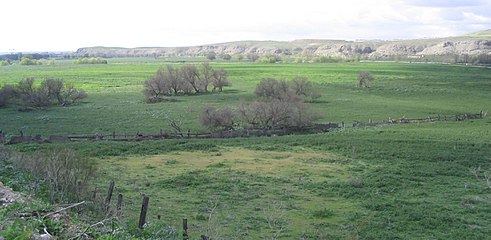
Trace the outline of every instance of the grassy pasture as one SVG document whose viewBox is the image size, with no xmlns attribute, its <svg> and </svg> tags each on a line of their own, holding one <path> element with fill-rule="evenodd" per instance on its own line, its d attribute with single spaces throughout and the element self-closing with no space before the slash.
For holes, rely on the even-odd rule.
<svg viewBox="0 0 491 240">
<path fill-rule="evenodd" d="M 127 225 L 134 228 L 140 206 L 142 193 L 150 196 L 149 219 L 154 222 L 157 215 L 162 215 L 163 221 L 178 228 L 180 219 L 186 217 L 192 224 L 191 236 L 195 238 L 208 230 L 208 214 L 215 200 L 219 203 L 210 228 L 220 231 L 217 235 L 229 239 L 255 239 L 273 235 L 264 217 L 272 212 L 281 217 L 285 229 L 280 235 L 280 239 L 429 239 L 486 239 L 491 232 L 491 193 L 483 177 L 484 172 L 491 172 L 491 131 L 489 119 L 471 121 L 350 129 L 344 129 L 334 132 L 312 135 L 264 138 L 201 140 L 177 140 L 129 143 L 115 142 L 87 143 L 67 143 L 62 145 L 73 148 L 85 156 L 98 159 L 100 178 L 96 184 L 103 192 L 110 180 L 117 180 L 116 192 L 124 194 Z M 22 152 L 51 146 L 46 145 L 16 145 Z M 477 177 L 470 170 L 481 168 Z"/>
<path fill-rule="evenodd" d="M 323 134 L 264 138 L 198 140 L 187 139 L 143 142 L 80 142 L 57 144 L 72 148 L 87 158 L 97 158 L 100 178 L 93 184 L 103 190 L 111 179 L 116 181 L 116 192 L 124 194 L 125 220 L 129 227 L 135 227 L 142 193 L 150 196 L 149 218 L 154 221 L 157 215 L 162 215 L 163 221 L 179 229 L 180 218 L 187 217 L 191 225 L 190 233 L 193 239 L 206 232 L 229 239 L 247 239 L 270 238 L 279 227 L 284 227 L 279 239 L 488 239 L 491 233 L 491 191 L 486 185 L 483 173 L 491 174 L 491 122 L 489 118 L 476 120 L 364 128 L 346 128 Z M 131 133 L 138 131 L 151 133 L 167 127 L 161 116 L 166 112 L 184 115 L 186 128 L 200 131 L 196 117 L 202 105 L 207 104 L 233 106 L 243 99 L 252 99 L 255 84 L 265 77 L 286 78 L 306 75 L 324 96 L 313 105 L 314 110 L 326 113 L 322 122 L 382 120 L 391 117 L 424 117 L 430 114 L 450 114 L 491 110 L 491 69 L 483 67 L 387 63 L 275 64 L 218 63 L 212 67 L 224 67 L 229 73 L 233 86 L 223 93 L 180 97 L 174 103 L 144 104 L 141 90 L 143 81 L 165 62 L 152 59 L 110 59 L 108 65 L 75 65 L 70 62 L 63 62 L 54 66 L 9 66 L 0 68 L 0 83 L 14 83 L 25 77 L 60 77 L 88 91 L 89 97 L 84 104 L 67 108 L 58 107 L 36 112 L 19 112 L 14 108 L 0 109 L 0 128 L 8 133 L 15 133 L 22 129 L 27 134 L 70 134 L 93 133 L 109 134 L 113 131 Z M 355 88 L 357 75 L 362 70 L 370 70 L 376 79 L 370 89 Z M 27 152 L 56 145 L 13 145 L 16 150 Z M 279 224 L 270 229 L 266 216 L 277 216 Z M 219 203 L 209 226 L 208 215 L 214 203 Z M 480 167 L 477 176 L 471 171 Z"/>
<path fill-rule="evenodd" d="M 271 64 L 267 65 L 240 63 L 227 64 L 225 63 L 213 64 L 215 68 L 223 67 L 228 71 L 233 86 L 226 89 L 224 93 L 176 97 L 177 102 L 170 103 L 148 104 L 143 102 L 142 85 L 143 81 L 153 74 L 159 66 L 168 63 L 153 59 L 110 59 L 108 65 L 77 65 L 67 61 L 53 66 L 7 66 L 0 68 L 0 84 L 13 84 L 26 77 L 34 77 L 40 80 L 46 77 L 58 77 L 88 91 L 89 96 L 84 104 L 67 108 L 57 107 L 46 110 L 21 113 L 14 107 L 0 110 L 0 128 L 9 134 L 16 134 L 20 130 L 27 134 L 111 134 L 114 130 L 118 133 L 134 134 L 138 131 L 145 133 L 157 133 L 160 129 L 169 130 L 162 116 L 166 114 L 175 115 L 182 115 L 185 130 L 202 131 L 196 118 L 203 105 L 234 106 L 242 100 L 250 100 L 254 98 L 253 91 L 255 86 L 261 79 L 269 77 L 290 79 L 296 76 L 306 76 L 317 84 L 316 88 L 324 96 L 312 105 L 313 110 L 320 113 L 323 117 L 320 122 L 342 122 L 377 120 L 404 117 L 425 117 L 431 114 L 450 114 L 491 109 L 490 102 L 485 100 L 491 90 L 491 69 L 482 67 L 412 64 L 378 63 L 295 64 Z M 362 70 L 370 70 L 376 78 L 371 89 L 356 89 L 357 74 Z"/>
</svg>

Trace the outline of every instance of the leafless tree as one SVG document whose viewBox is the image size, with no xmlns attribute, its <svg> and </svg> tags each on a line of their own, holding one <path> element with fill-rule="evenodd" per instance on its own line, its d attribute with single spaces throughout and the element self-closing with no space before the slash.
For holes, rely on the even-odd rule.
<svg viewBox="0 0 491 240">
<path fill-rule="evenodd" d="M 170 127 L 175 130 L 176 133 L 181 135 L 181 137 L 185 136 L 183 134 L 182 128 L 183 124 L 183 116 L 180 114 L 172 114 L 167 112 L 167 113 L 164 114 L 164 118 L 169 126 Z"/>
<path fill-rule="evenodd" d="M 65 84 L 62 79 L 58 79 L 48 78 L 41 83 L 41 88 L 47 95 L 50 100 L 56 100 L 60 105 L 65 106 L 73 104 L 82 100 L 87 97 L 86 91 L 76 89 L 73 84 Z"/>
<path fill-rule="evenodd" d="M 194 89 L 195 93 L 199 93 L 201 92 L 201 88 L 199 78 L 197 77 L 199 73 L 197 68 L 195 65 L 187 64 L 180 68 L 180 76 L 184 82 L 188 83 Z"/>
<path fill-rule="evenodd" d="M 205 106 L 201 112 L 200 115 L 200 122 L 203 126 L 211 128 L 232 129 L 234 124 L 234 113 L 231 109 L 227 107 L 219 109 L 212 107 L 209 106 Z"/>
<path fill-rule="evenodd" d="M 49 97 L 53 99 L 53 98 L 57 100 L 59 104 L 63 104 L 63 100 L 61 96 L 64 87 L 64 83 L 62 79 L 46 78 L 41 84 L 41 88 L 44 88 L 47 92 Z"/>
<path fill-rule="evenodd" d="M 363 88 L 369 88 L 370 86 L 371 81 L 375 79 L 369 71 L 362 71 L 359 73 L 358 80 L 358 87 Z"/>
<path fill-rule="evenodd" d="M 227 72 L 223 69 L 218 69 L 213 72 L 213 80 L 212 84 L 214 88 L 213 89 L 214 92 L 217 88 L 219 92 L 221 92 L 223 91 L 223 87 L 232 85 L 231 84 L 228 80 L 228 76 Z"/>
<path fill-rule="evenodd" d="M 163 97 L 169 95 L 171 89 L 168 83 L 165 79 L 164 69 L 161 66 L 157 71 L 155 75 L 148 79 L 144 82 L 144 92 L 147 102 L 157 102 L 161 101 Z"/>
<path fill-rule="evenodd" d="M 291 82 L 292 89 L 295 93 L 296 95 L 303 96 L 310 96 L 313 90 L 313 84 L 305 77 L 295 77 Z"/>
<path fill-rule="evenodd" d="M 164 81 L 167 82 L 168 87 L 169 87 L 174 94 L 175 95 L 177 95 L 179 91 L 181 91 L 183 88 L 182 83 L 179 78 L 178 73 L 176 69 L 174 69 L 172 65 L 167 65 L 165 70 L 164 77 Z"/>
<path fill-rule="evenodd" d="M 271 78 L 266 78 L 261 81 L 256 87 L 255 93 L 258 98 L 265 100 L 273 100 L 273 99 L 285 101 L 291 101 L 295 99 L 294 93 L 290 89 L 286 80 L 279 80 Z"/>
<path fill-rule="evenodd" d="M 301 128 L 312 125 L 313 121 L 317 120 L 319 116 L 309 110 L 308 105 L 301 101 L 286 101 L 275 99 L 270 101 L 256 101 L 249 104 L 245 103 L 241 103 L 236 110 L 237 116 L 242 123 L 249 125 L 255 128 L 269 129 L 288 128 Z"/>
<path fill-rule="evenodd" d="M 288 127 L 293 127 L 291 124 L 295 121 L 291 121 L 294 106 L 292 102 L 289 102 L 277 100 L 267 102 L 259 102 L 257 101 L 250 104 L 246 104 L 242 103 L 237 110 L 238 115 L 241 121 L 252 126 L 256 128 L 270 129 L 274 129 Z"/>
<path fill-rule="evenodd" d="M 208 62 L 201 63 L 199 71 L 196 72 L 196 76 L 199 80 L 204 92 L 208 92 L 208 86 L 212 80 L 215 71 L 214 70 Z"/>
<path fill-rule="evenodd" d="M 60 95 L 62 96 L 59 99 L 61 105 L 65 106 L 73 104 L 79 102 L 87 97 L 87 93 L 83 90 L 76 89 L 73 84 L 65 84 L 63 90 Z"/>
</svg>

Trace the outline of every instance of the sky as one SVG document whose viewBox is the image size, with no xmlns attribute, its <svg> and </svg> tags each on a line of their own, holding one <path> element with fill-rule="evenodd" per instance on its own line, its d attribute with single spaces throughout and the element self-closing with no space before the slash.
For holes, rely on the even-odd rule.
<svg viewBox="0 0 491 240">
<path fill-rule="evenodd" d="M 387 40 L 444 37 L 454 36 L 491 29 L 491 0 L 359 0 L 304 0 L 300 1 L 280 0 L 137 0 L 3 0 L 0 4 L 0 52 L 51 51 L 75 51 L 79 48 L 95 46 L 120 47 L 162 47 L 191 46 L 242 40 L 271 40 L 288 41 L 298 39 L 340 39 L 344 40 L 375 39 Z"/>
</svg>

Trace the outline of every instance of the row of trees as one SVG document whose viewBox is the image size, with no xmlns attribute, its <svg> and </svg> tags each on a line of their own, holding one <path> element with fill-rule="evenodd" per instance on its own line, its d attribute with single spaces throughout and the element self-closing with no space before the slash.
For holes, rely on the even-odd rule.
<svg viewBox="0 0 491 240">
<path fill-rule="evenodd" d="M 79 59 L 78 59 L 73 63 L 78 64 L 107 64 L 107 60 L 99 58 L 81 58 Z"/>
<path fill-rule="evenodd" d="M 209 92 L 209 85 L 213 86 L 212 91 L 222 92 L 225 86 L 230 86 L 230 82 L 228 80 L 228 75 L 226 71 L 222 69 L 215 70 L 206 62 L 198 66 L 189 64 L 187 64 L 179 68 L 175 68 L 171 65 L 159 68 L 154 76 L 151 77 L 144 82 L 144 94 L 147 102 L 159 102 L 165 100 L 165 97 L 186 94 L 196 94 Z"/>
<path fill-rule="evenodd" d="M 14 104 L 19 104 L 26 108 L 32 107 L 39 108 L 47 107 L 54 104 L 58 104 L 62 106 L 70 105 L 78 102 L 87 97 L 87 95 L 85 91 L 77 89 L 71 84 L 66 84 L 62 79 L 48 78 L 43 81 L 39 86 L 35 86 L 35 78 L 27 78 L 14 85 L 4 85 L 0 90 L 0 107 L 4 106 L 11 103 Z"/>
<path fill-rule="evenodd" d="M 309 106 L 306 100 L 319 98 L 321 95 L 315 92 L 312 83 L 303 77 L 298 77 L 290 81 L 284 80 L 279 80 L 271 78 L 262 80 L 256 87 L 255 94 L 257 99 L 250 103 L 241 102 L 235 110 L 228 107 L 218 108 L 207 106 L 202 109 L 200 116 L 200 122 L 203 126 L 215 129 L 233 129 L 239 126 L 250 128 L 269 129 L 292 128 L 300 128 L 309 126 L 320 116 L 310 111 Z"/>
</svg>

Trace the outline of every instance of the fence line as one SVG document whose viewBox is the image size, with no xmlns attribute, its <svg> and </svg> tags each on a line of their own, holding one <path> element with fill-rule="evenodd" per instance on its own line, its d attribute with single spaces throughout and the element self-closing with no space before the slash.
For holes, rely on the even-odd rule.
<svg viewBox="0 0 491 240">
<path fill-rule="evenodd" d="M 300 128 L 270 129 L 249 129 L 233 130 L 198 133 L 194 133 L 188 130 L 187 132 L 179 132 L 167 133 L 160 130 L 160 133 L 156 134 L 145 135 L 138 132 L 135 134 L 116 135 L 116 131 L 109 135 L 52 135 L 45 138 L 39 135 L 33 136 L 24 136 L 22 132 L 20 136 L 13 136 L 7 141 L 4 133 L 0 131 L 0 144 L 38 143 L 66 142 L 71 141 L 140 141 L 187 138 L 201 139 L 208 138 L 226 138 L 249 137 L 254 136 L 258 137 L 263 136 L 278 136 L 296 134 L 315 133 L 326 132 L 332 129 L 345 127 L 344 121 L 340 123 L 316 124 L 312 126 Z M 352 127 L 356 127 L 379 126 L 395 124 L 406 124 L 423 123 L 439 121 L 461 121 L 469 119 L 480 119 L 486 117 L 487 113 L 482 111 L 480 113 L 474 114 L 467 113 L 452 115 L 439 115 L 429 116 L 425 118 L 408 118 L 404 117 L 397 119 L 387 118 L 389 119 L 379 122 L 374 122 L 370 120 L 367 122 L 353 121 Z"/>
</svg>

